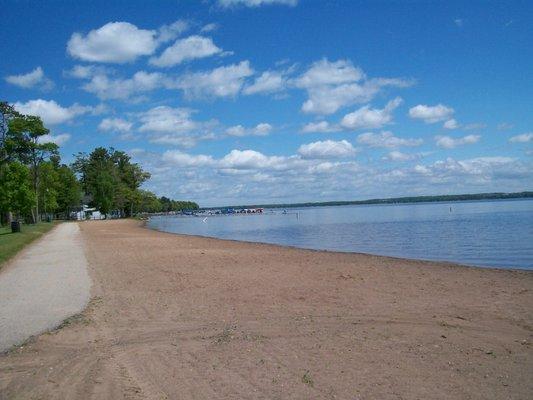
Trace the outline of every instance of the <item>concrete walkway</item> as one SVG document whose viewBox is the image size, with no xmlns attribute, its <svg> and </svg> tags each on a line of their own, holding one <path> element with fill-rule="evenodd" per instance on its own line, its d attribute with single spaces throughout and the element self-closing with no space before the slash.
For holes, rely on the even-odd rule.
<svg viewBox="0 0 533 400">
<path fill-rule="evenodd" d="M 83 310 L 90 298 L 90 282 L 80 229 L 77 223 L 63 223 L 24 250 L 0 271 L 0 352 L 23 342 L 31 336 L 36 335 L 56 327 L 65 319 Z"/>
</svg>

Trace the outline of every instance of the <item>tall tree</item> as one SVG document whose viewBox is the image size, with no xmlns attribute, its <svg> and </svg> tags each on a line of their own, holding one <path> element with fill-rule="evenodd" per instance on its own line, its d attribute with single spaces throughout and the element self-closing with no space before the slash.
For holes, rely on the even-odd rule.
<svg viewBox="0 0 533 400">
<path fill-rule="evenodd" d="M 34 222 L 38 221 L 40 217 L 39 191 L 40 177 L 40 170 L 42 163 L 50 157 L 58 154 L 58 145 L 48 142 L 42 143 L 41 138 L 49 133 L 48 129 L 44 127 L 42 120 L 39 117 L 33 116 L 20 115 L 9 120 L 8 125 L 8 142 L 11 144 L 13 151 L 18 159 L 25 164 L 30 166 L 32 182 L 32 187 L 36 197 L 35 210 L 33 217 Z"/>
<path fill-rule="evenodd" d="M 3 213 L 14 213 L 16 217 L 24 216 L 29 214 L 35 202 L 35 194 L 31 189 L 29 176 L 30 172 L 27 166 L 17 161 L 1 164 L 0 167 L 0 211 Z"/>
</svg>

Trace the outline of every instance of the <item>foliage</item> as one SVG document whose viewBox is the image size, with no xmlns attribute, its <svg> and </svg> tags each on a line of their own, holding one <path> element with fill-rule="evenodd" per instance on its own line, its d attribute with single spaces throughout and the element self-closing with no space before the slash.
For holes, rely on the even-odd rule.
<svg viewBox="0 0 533 400">
<path fill-rule="evenodd" d="M 200 208 L 197 203 L 189 201 L 180 201 L 172 200 L 164 196 L 159 199 L 161 203 L 162 207 L 161 211 L 164 212 L 174 211 L 189 210 L 196 210 Z"/>
<path fill-rule="evenodd" d="M 35 195 L 30 186 L 29 174 L 29 168 L 19 162 L 13 161 L 0 166 L 0 212 L 5 213 L 11 212 L 19 216 L 24 216 L 30 213 L 32 208 L 35 203 Z"/>
<path fill-rule="evenodd" d="M 227 206 L 227 208 L 295 208 L 307 207 L 328 206 L 360 205 L 381 204 L 421 203 L 422 202 L 442 202 L 465 201 L 491 200 L 504 199 L 533 198 L 533 192 L 529 191 L 524 192 L 508 193 L 487 193 L 471 194 L 449 195 L 425 196 L 415 196 L 392 198 L 349 201 L 312 202 L 302 203 L 272 204 L 255 204 L 245 205 Z"/>
<path fill-rule="evenodd" d="M 73 165 L 74 170 L 78 173 L 85 193 L 92 197 L 92 205 L 99 209 L 102 213 L 107 214 L 113 210 L 120 210 L 122 215 L 129 216 L 133 215 L 139 208 L 142 201 L 142 197 L 139 191 L 140 186 L 151 176 L 137 164 L 131 162 L 130 156 L 121 151 L 99 147 L 89 154 L 79 153 Z"/>
</svg>

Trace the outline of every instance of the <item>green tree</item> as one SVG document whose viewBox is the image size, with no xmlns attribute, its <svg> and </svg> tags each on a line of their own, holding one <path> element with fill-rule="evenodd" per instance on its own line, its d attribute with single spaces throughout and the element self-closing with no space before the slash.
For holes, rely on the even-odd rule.
<svg viewBox="0 0 533 400">
<path fill-rule="evenodd" d="M 155 194 L 149 191 L 144 190 L 140 190 L 141 203 L 139 208 L 141 212 L 154 213 L 161 212 L 162 208 L 162 204 Z"/>
<path fill-rule="evenodd" d="M 123 152 L 99 147 L 95 149 L 91 154 L 87 155 L 82 153 L 78 154 L 73 165 L 74 170 L 79 174 L 83 189 L 92 197 L 92 204 L 99 209 L 102 213 L 107 214 L 112 210 L 120 210 L 122 215 L 131 216 L 140 206 L 142 200 L 139 191 L 140 186 L 151 176 L 137 164 L 131 162 L 130 156 Z"/>
<path fill-rule="evenodd" d="M 57 211 L 64 212 L 66 216 L 68 216 L 72 208 L 80 206 L 82 195 L 81 186 L 71 168 L 66 165 L 62 165 L 57 168 L 58 183 L 57 190 Z"/>
<path fill-rule="evenodd" d="M 7 133 L 9 148 L 19 161 L 30 166 L 32 185 L 36 200 L 34 209 L 33 221 L 38 222 L 40 213 L 39 188 L 41 175 L 40 170 L 42 163 L 52 156 L 58 155 L 58 145 L 48 142 L 42 143 L 41 141 L 43 136 L 48 134 L 49 130 L 45 128 L 41 119 L 35 116 L 19 115 L 9 120 Z"/>
<path fill-rule="evenodd" d="M 26 216 L 30 214 L 32 208 L 35 203 L 35 195 L 30 185 L 30 172 L 28 167 L 17 161 L 1 164 L 0 166 L 0 210 L 4 213 L 13 213 L 17 217 Z"/>
</svg>

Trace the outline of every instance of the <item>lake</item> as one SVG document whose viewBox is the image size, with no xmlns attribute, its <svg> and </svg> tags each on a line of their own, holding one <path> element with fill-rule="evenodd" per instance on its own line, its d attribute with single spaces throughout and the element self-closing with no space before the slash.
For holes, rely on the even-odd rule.
<svg viewBox="0 0 533 400">
<path fill-rule="evenodd" d="M 151 218 L 147 225 L 151 228 L 168 232 L 237 240 L 285 245 L 309 249 L 367 253 L 379 255 L 418 259 L 448 261 L 477 266 L 508 268 L 533 269 L 533 199 L 520 200 L 424 203 L 408 204 L 369 205 L 314 207 L 284 210 L 280 209 L 266 210 L 264 214 L 243 214 L 201 217 L 189 216 L 167 216 Z"/>
</svg>

